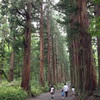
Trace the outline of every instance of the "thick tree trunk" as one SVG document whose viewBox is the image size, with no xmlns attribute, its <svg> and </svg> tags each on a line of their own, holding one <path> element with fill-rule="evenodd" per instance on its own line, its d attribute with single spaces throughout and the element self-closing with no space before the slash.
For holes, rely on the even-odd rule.
<svg viewBox="0 0 100 100">
<path fill-rule="evenodd" d="M 41 9 L 40 14 L 40 85 L 43 86 L 44 86 L 44 47 L 43 34 L 43 6 L 41 2 L 40 7 L 40 11 Z"/>
<path fill-rule="evenodd" d="M 78 13 L 77 15 L 73 14 L 69 17 L 73 20 L 70 24 L 70 30 L 72 30 L 76 28 L 75 24 L 77 22 L 79 22 L 79 27 L 77 27 L 78 30 L 80 30 L 76 32 L 74 37 L 73 37 L 71 42 L 70 43 L 69 47 L 70 53 L 70 58 L 71 70 L 70 68 L 71 74 L 71 78 L 72 86 L 73 84 L 76 88 L 76 91 L 78 91 L 79 95 L 84 92 L 85 93 L 89 91 L 91 91 L 95 90 L 96 85 L 95 81 L 96 82 L 94 66 L 92 53 L 91 54 L 92 49 L 91 42 L 91 37 L 89 33 L 87 33 L 88 25 L 87 9 L 86 0 L 77 0 L 77 2 L 75 1 L 78 5 Z M 84 84 L 83 82 L 84 79 Z"/>
<path fill-rule="evenodd" d="M 91 37 L 89 33 L 87 33 L 88 25 L 89 25 L 88 23 L 87 10 L 87 6 L 86 2 L 88 1 L 84 0 L 78 0 L 78 5 L 79 9 L 78 13 L 78 17 L 80 25 L 80 31 L 79 40 L 80 38 L 79 43 L 80 48 L 79 51 L 79 67 L 80 65 L 79 74 L 79 87 L 81 91 L 79 92 L 83 92 L 86 93 L 86 92 L 95 90 L 96 86 L 96 84 L 94 82 L 94 76 L 91 75 L 93 75 L 93 71 L 91 71 L 91 69 L 95 70 L 93 68 L 95 67 L 91 65 L 93 65 L 92 62 L 92 58 L 91 54 L 92 55 L 91 51 L 92 51 L 91 41 Z M 84 83 L 83 85 L 83 81 L 84 79 Z"/>
<path fill-rule="evenodd" d="M 79 73 L 79 65 L 78 52 L 79 49 L 78 44 L 78 40 L 76 36 L 75 36 L 73 40 L 73 65 L 74 63 L 73 72 L 73 86 L 76 87 L 76 93 L 78 90 L 79 83 L 78 85 L 79 79 L 78 81 Z M 75 34 L 79 35 L 76 33 L 75 33 Z M 75 17 L 74 16 L 74 18 L 75 18 Z"/>
<path fill-rule="evenodd" d="M 27 4 L 27 11 L 26 22 L 26 26 L 24 36 L 24 62 L 22 74 L 22 80 L 21 87 L 28 92 L 30 92 L 31 87 L 30 86 L 30 60 L 31 46 L 31 14 L 32 6 L 30 1 L 28 1 Z"/>
</svg>

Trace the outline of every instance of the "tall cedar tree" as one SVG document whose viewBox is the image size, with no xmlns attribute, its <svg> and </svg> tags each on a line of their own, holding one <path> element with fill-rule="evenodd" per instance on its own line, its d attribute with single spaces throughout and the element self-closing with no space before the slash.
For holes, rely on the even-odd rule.
<svg viewBox="0 0 100 100">
<path fill-rule="evenodd" d="M 48 45 L 48 83 L 51 84 L 52 84 L 52 79 L 51 66 L 51 48 L 50 45 L 51 47 L 50 43 L 51 45 L 50 40 L 51 42 L 50 37 L 50 31 L 51 33 L 50 28 L 50 16 L 49 12 L 50 14 L 49 6 L 48 4 L 47 11 L 47 31 Z"/>
<path fill-rule="evenodd" d="M 30 1 L 27 1 L 26 8 L 27 8 L 26 23 L 25 31 L 24 36 L 24 62 L 22 76 L 22 80 L 21 87 L 25 90 L 29 92 L 30 92 L 30 88 L 31 90 L 30 85 L 30 55 L 31 51 L 30 53 L 31 49 L 31 19 L 32 15 L 31 17 L 32 13 L 31 15 L 32 5 Z"/>
<path fill-rule="evenodd" d="M 43 86 L 44 86 L 44 46 L 43 33 L 43 24 L 44 26 L 43 21 L 43 5 L 41 1 L 40 4 L 40 85 Z"/>
<path fill-rule="evenodd" d="M 89 26 L 88 20 L 87 7 L 87 0 L 77 0 L 78 8 L 78 21 L 80 25 L 79 27 L 80 29 L 79 41 L 78 42 L 80 48 L 79 51 L 79 56 L 78 54 L 79 60 L 79 88 L 81 91 L 79 92 L 88 93 L 86 92 L 91 91 L 95 90 L 96 86 L 96 81 L 94 73 L 94 64 L 92 58 L 93 60 L 92 52 L 91 37 L 89 33 L 88 34 L 87 30 Z M 84 84 L 83 82 L 84 79 Z M 88 41 L 88 45 L 87 43 Z"/>
<path fill-rule="evenodd" d="M 68 0 L 69 1 L 64 0 L 64 2 L 60 5 L 64 10 L 65 8 L 65 12 L 63 11 L 65 14 L 66 15 L 65 22 L 67 28 L 68 34 L 69 46 L 70 55 L 71 73 L 71 77 L 72 85 L 74 85 L 75 86 L 78 93 L 79 94 L 84 93 L 88 93 L 86 92 L 95 90 L 96 86 L 96 80 L 94 71 L 94 67 L 91 44 L 91 37 L 89 33 L 87 31 L 89 25 L 88 21 L 87 6 L 87 1 L 85 0 L 76 0 L 72 1 Z M 69 21 L 67 20 L 68 18 L 69 20 Z M 87 43 L 88 41 L 88 45 Z M 84 83 L 83 81 L 84 79 Z"/>
</svg>

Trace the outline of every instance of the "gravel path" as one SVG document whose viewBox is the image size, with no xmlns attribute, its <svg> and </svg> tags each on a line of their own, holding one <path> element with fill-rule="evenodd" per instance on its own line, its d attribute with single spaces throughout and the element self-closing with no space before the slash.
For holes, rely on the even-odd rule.
<svg viewBox="0 0 100 100">
<path fill-rule="evenodd" d="M 54 98 L 52 99 L 50 93 L 44 93 L 34 98 L 30 98 L 26 100 L 78 100 L 76 97 L 72 97 L 71 93 L 68 94 L 68 97 L 64 97 L 64 99 L 62 98 L 61 94 L 61 90 L 56 90 L 54 96 Z"/>
</svg>

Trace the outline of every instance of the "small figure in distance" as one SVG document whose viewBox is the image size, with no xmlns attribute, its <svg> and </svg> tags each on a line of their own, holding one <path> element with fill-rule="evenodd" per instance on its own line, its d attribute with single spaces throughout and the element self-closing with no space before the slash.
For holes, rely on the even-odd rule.
<svg viewBox="0 0 100 100">
<path fill-rule="evenodd" d="M 52 100 L 54 97 L 55 89 L 52 85 L 50 90 L 51 96 Z"/>
<path fill-rule="evenodd" d="M 76 88 L 72 87 L 72 95 L 74 98 L 75 94 L 75 89 Z"/>
<path fill-rule="evenodd" d="M 62 88 L 61 94 L 63 100 L 64 98 L 64 90 Z"/>
<path fill-rule="evenodd" d="M 68 97 L 68 92 L 69 88 L 67 84 L 65 83 L 63 87 L 64 93 L 65 91 L 65 96 Z"/>
</svg>

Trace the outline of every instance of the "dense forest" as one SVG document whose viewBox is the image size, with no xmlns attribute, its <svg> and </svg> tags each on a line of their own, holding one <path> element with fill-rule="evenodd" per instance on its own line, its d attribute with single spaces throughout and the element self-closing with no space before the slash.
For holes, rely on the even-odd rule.
<svg viewBox="0 0 100 100">
<path fill-rule="evenodd" d="M 64 83 L 71 83 L 71 87 L 74 86 L 76 91 L 77 96 L 79 96 L 80 100 L 86 100 L 85 98 L 92 95 L 92 100 L 97 100 L 94 98 L 100 97 L 100 28 L 100 0 L 0 0 L 0 100 L 25 100 L 29 96 L 35 96 L 44 92 L 47 92 L 50 84 L 53 84 L 56 88 L 60 87 Z"/>
</svg>

